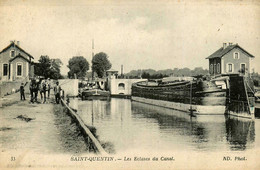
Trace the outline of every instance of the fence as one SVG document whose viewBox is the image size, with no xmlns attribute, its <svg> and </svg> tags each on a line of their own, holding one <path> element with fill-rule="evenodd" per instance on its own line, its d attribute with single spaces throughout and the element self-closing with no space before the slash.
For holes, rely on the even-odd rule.
<svg viewBox="0 0 260 170">
<path fill-rule="evenodd" d="M 101 145 L 100 143 L 95 137 L 84 123 L 82 119 L 78 116 L 78 114 L 73 111 L 66 103 L 62 98 L 61 100 L 62 104 L 69 110 L 69 114 L 77 124 L 83 133 L 85 137 L 87 140 L 87 142 L 92 142 L 94 146 L 99 153 L 103 155 L 107 155 L 106 151 L 104 149 Z"/>
</svg>

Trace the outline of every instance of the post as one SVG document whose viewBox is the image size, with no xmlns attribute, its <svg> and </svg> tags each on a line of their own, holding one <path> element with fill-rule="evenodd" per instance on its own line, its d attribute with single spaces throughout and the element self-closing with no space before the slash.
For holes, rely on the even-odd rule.
<svg viewBox="0 0 260 170">
<path fill-rule="evenodd" d="M 190 90 L 190 116 L 193 117 L 194 116 L 193 112 L 192 103 L 192 81 L 191 79 Z"/>
</svg>

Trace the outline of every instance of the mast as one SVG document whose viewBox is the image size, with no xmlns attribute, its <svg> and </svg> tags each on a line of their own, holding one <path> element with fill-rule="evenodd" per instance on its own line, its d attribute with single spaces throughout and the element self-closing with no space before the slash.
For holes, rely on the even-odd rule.
<svg viewBox="0 0 260 170">
<path fill-rule="evenodd" d="M 93 61 L 94 53 L 94 39 L 92 39 L 92 59 Z M 93 64 L 92 62 L 92 64 L 92 81 L 94 77 Z"/>
</svg>

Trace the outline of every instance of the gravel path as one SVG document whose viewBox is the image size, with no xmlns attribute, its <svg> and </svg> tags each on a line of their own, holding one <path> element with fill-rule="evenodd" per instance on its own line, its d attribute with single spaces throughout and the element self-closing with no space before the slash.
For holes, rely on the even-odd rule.
<svg viewBox="0 0 260 170">
<path fill-rule="evenodd" d="M 68 153 L 66 154 L 82 153 L 89 152 L 85 149 L 87 148 L 83 138 L 74 124 L 71 124 L 70 117 L 62 112 L 62 106 L 51 103 L 49 104 L 30 104 L 28 93 L 27 96 L 28 96 L 26 101 L 19 101 L 19 93 L 15 93 L 5 98 L 3 107 L 0 108 L 0 153 L 11 152 L 23 151 L 25 150 L 33 153 L 48 154 L 53 154 Z"/>
</svg>

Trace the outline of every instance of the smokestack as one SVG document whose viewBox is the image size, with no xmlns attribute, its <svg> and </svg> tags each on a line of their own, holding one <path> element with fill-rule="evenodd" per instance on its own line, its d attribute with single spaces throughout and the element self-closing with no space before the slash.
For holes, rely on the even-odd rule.
<svg viewBox="0 0 260 170">
<path fill-rule="evenodd" d="M 121 65 L 121 74 L 123 77 L 123 65 Z"/>
<path fill-rule="evenodd" d="M 223 48 L 224 50 L 227 46 L 227 43 L 223 43 Z"/>
<path fill-rule="evenodd" d="M 229 46 L 233 45 L 232 44 L 232 42 L 229 42 Z"/>
</svg>

